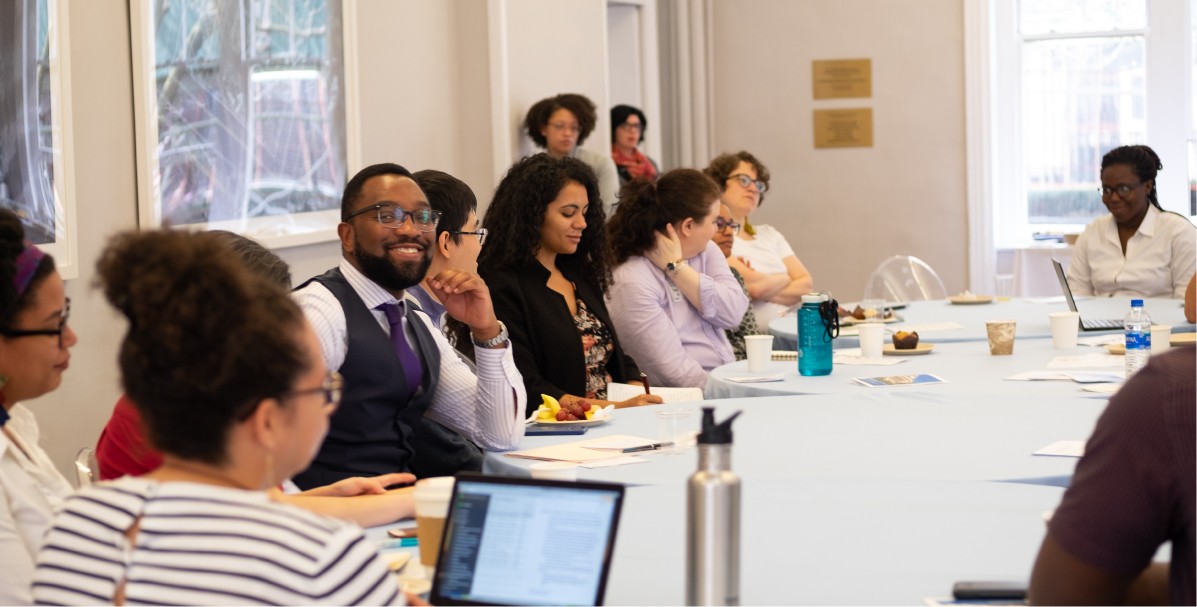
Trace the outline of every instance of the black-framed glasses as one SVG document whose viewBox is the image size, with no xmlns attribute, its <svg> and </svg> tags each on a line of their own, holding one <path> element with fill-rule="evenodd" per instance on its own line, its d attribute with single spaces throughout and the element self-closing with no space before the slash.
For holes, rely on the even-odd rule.
<svg viewBox="0 0 1197 607">
<path fill-rule="evenodd" d="M 451 234 L 456 235 L 472 235 L 477 236 L 480 246 L 484 244 L 489 233 L 487 228 L 480 228 L 472 231 L 452 230 L 448 232 Z"/>
<path fill-rule="evenodd" d="M 410 217 L 417 230 L 425 232 L 434 231 L 441 216 L 440 212 L 432 209 L 424 208 L 408 211 L 391 203 L 379 203 L 358 210 L 346 216 L 346 222 L 357 216 L 376 211 L 376 219 L 378 223 L 388 228 L 397 229 Z"/>
<path fill-rule="evenodd" d="M 638 122 L 636 123 L 626 122 L 617 126 L 618 128 L 622 128 L 630 130 L 641 131 L 643 130 L 643 124 Z"/>
<path fill-rule="evenodd" d="M 755 180 L 747 174 L 740 173 L 729 176 L 728 179 L 736 179 L 742 188 L 747 188 L 751 185 L 755 184 L 758 192 L 762 194 L 768 190 L 768 183 L 761 180 Z"/>
<path fill-rule="evenodd" d="M 343 390 L 343 377 L 338 371 L 329 371 L 328 374 L 320 387 L 287 392 L 282 395 L 284 397 L 290 397 L 321 393 L 322 391 L 324 398 L 324 409 L 325 413 L 331 415 L 337 408 L 340 404 Z"/>
<path fill-rule="evenodd" d="M 1102 198 L 1107 198 L 1116 193 L 1120 198 L 1124 198 L 1133 191 L 1142 186 L 1146 182 L 1141 182 L 1135 185 L 1122 184 L 1112 188 L 1103 186 L 1097 190 L 1101 193 Z"/>
<path fill-rule="evenodd" d="M 722 217 L 717 216 L 714 220 L 717 230 L 721 232 L 729 228 L 732 230 L 733 235 L 737 235 L 741 229 L 741 224 L 731 220 L 726 220 Z"/>
<path fill-rule="evenodd" d="M 0 335 L 10 338 L 16 338 L 36 336 L 56 336 L 58 339 L 58 347 L 63 348 L 63 336 L 65 332 L 69 318 L 71 302 L 69 296 L 65 301 L 65 306 L 57 328 L 52 330 L 50 329 L 34 330 L 16 329 L 4 329 L 0 330 Z"/>
</svg>

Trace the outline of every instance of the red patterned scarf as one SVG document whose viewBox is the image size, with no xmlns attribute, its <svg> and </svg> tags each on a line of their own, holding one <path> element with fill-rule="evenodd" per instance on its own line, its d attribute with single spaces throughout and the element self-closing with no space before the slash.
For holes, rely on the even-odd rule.
<svg viewBox="0 0 1197 607">
<path fill-rule="evenodd" d="M 655 181 L 657 177 L 657 171 L 648 157 L 638 150 L 634 150 L 632 154 L 624 154 L 617 146 L 612 145 L 612 157 L 615 164 L 619 167 L 624 167 L 632 179 L 643 178 L 651 181 Z"/>
</svg>

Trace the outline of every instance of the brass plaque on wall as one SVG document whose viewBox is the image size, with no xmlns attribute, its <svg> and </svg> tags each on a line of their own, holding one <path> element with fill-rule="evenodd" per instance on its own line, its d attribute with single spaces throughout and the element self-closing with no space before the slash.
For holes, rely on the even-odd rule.
<svg viewBox="0 0 1197 607">
<path fill-rule="evenodd" d="M 812 62 L 812 87 L 814 99 L 852 98 L 870 98 L 872 94 L 871 59 L 852 59 L 850 60 L 817 60 Z"/>
<path fill-rule="evenodd" d="M 848 109 L 817 110 L 813 111 L 815 148 L 873 147 L 873 119 L 872 108 Z"/>
</svg>

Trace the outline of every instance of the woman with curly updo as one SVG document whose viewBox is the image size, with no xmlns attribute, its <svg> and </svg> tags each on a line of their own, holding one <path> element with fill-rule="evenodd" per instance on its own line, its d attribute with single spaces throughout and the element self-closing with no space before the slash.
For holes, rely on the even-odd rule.
<svg viewBox="0 0 1197 607">
<path fill-rule="evenodd" d="M 639 368 L 624 352 L 604 302 L 610 280 L 604 237 L 605 212 L 598 200 L 594 174 L 586 164 L 574 158 L 555 158 L 547 154 L 536 154 L 513 165 L 498 187 L 484 220 L 491 238 L 479 257 L 479 272 L 490 288 L 496 314 L 508 327 L 514 347 L 515 359 L 529 395 L 529 414 L 540 404 L 535 395 L 546 394 L 566 404 L 582 397 L 605 407 L 608 382 L 639 383 Z M 659 396 L 641 395 L 614 405 L 620 407 L 659 403 Z"/>
<path fill-rule="evenodd" d="M 601 202 L 610 210 L 618 203 L 619 180 L 615 165 L 609 155 L 584 149 L 580 146 L 594 130 L 597 123 L 596 105 L 586 97 L 578 94 L 567 93 L 540 100 L 530 108 L 525 118 L 524 129 L 535 144 L 555 158 L 574 157 L 584 161 L 595 172 Z"/>
<path fill-rule="evenodd" d="M 720 207 L 720 188 L 704 174 L 692 169 L 677 169 L 663 174 L 655 184 L 638 179 L 624 187 L 621 204 L 610 224 L 608 236 L 615 265 L 609 303 L 616 331 L 625 337 L 625 349 L 638 361 L 653 383 L 667 386 L 704 388 L 709 370 L 736 360 L 724 330 L 739 326 L 749 303 L 720 250 L 713 241 Z"/>
<path fill-rule="evenodd" d="M 39 429 L 33 413 L 22 402 L 47 394 L 59 387 L 70 358 L 69 350 L 78 340 L 68 324 L 69 304 L 63 280 L 56 270 L 54 259 L 26 240 L 25 231 L 18 217 L 9 210 L 0 210 L 0 605 L 32 604 L 30 589 L 34 571 L 34 559 L 55 510 L 71 492 L 71 488 L 39 445 Z"/>
<path fill-rule="evenodd" d="M 325 368 L 318 340 L 291 296 L 271 280 L 249 271 L 225 242 L 207 233 L 156 231 L 118 235 L 107 247 L 96 267 L 105 298 L 129 320 L 118 358 L 123 385 L 141 415 L 150 444 L 163 453 L 163 464 L 149 474 L 96 484 L 67 499 L 48 530 L 37 559 L 32 596 L 40 604 L 402 604 L 403 597 L 372 542 L 366 540 L 359 526 L 273 501 L 265 491 L 307 467 L 319 448 L 340 398 L 341 378 Z"/>
<path fill-rule="evenodd" d="M 1069 284 L 1075 295 L 1183 298 L 1197 257 L 1197 229 L 1184 217 L 1176 213 L 1164 211 L 1157 199 L 1156 175 L 1164 167 L 1156 153 L 1147 145 L 1117 147 L 1103 156 L 1100 173 L 1102 201 L 1109 212 L 1088 224 L 1074 246 L 1068 273 Z"/>
</svg>

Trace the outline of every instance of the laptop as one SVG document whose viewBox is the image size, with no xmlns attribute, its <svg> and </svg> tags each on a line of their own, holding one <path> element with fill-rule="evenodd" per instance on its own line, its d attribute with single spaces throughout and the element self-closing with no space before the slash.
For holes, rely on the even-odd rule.
<svg viewBox="0 0 1197 607">
<path fill-rule="evenodd" d="M 1090 331 L 1092 332 L 1101 331 L 1123 330 L 1125 322 L 1121 319 L 1088 319 L 1080 318 L 1080 329 L 1083 331 Z M 1064 295 L 1066 301 L 1071 311 L 1079 313 L 1076 303 L 1061 263 L 1053 258 L 1052 262 Z"/>
<path fill-rule="evenodd" d="M 619 484 L 498 477 L 464 473 L 457 476 L 430 596 L 433 605 L 602 605 L 625 489 Z"/>
</svg>

